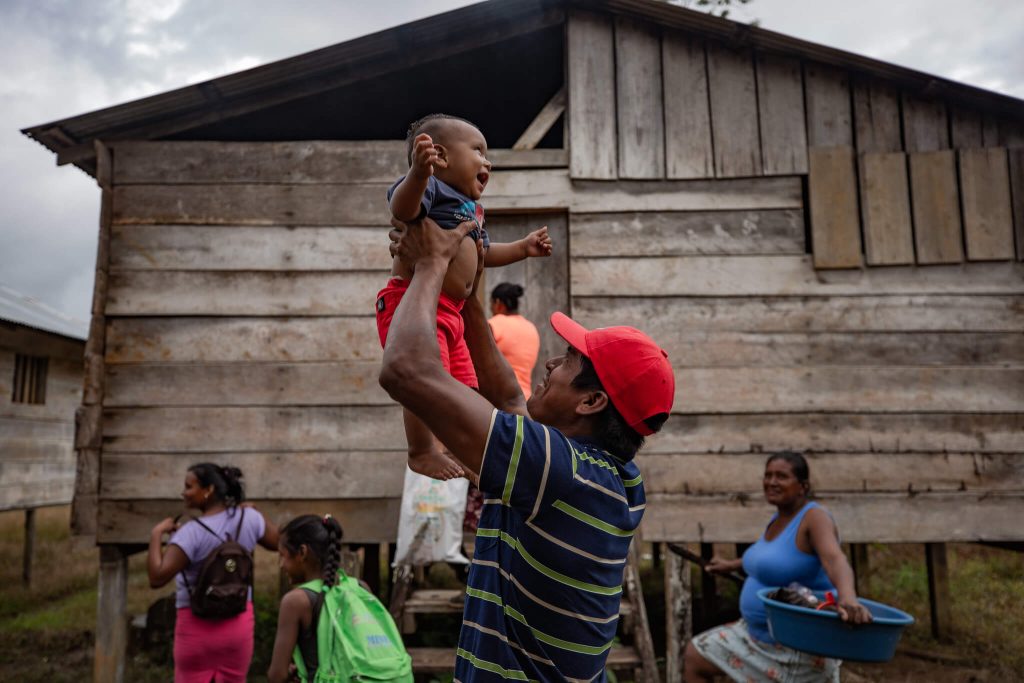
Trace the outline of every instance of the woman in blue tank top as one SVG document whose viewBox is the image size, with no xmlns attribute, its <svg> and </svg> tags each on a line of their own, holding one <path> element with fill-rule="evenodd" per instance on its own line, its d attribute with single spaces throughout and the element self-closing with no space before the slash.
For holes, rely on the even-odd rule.
<svg viewBox="0 0 1024 683">
<path fill-rule="evenodd" d="M 766 500 L 777 508 L 765 531 L 739 560 L 712 558 L 707 567 L 712 573 L 728 573 L 742 569 L 747 575 L 740 597 L 741 620 L 712 629 L 697 636 L 688 644 L 685 656 L 685 682 L 710 681 L 721 674 L 740 682 L 780 681 L 797 682 L 839 681 L 839 661 L 802 653 L 777 643 L 769 632 L 763 604 L 757 596 L 757 591 L 765 587 L 786 586 L 795 581 L 816 591 L 835 590 L 841 619 L 864 624 L 872 619 L 868 610 L 859 603 L 854 586 L 854 575 L 841 549 L 837 527 L 828 511 L 810 499 L 809 467 L 803 456 L 788 450 L 770 455 L 765 467 L 763 487 Z"/>
</svg>

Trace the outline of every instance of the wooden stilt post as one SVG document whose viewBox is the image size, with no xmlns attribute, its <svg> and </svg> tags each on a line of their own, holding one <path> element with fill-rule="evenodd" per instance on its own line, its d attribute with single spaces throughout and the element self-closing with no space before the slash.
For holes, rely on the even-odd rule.
<svg viewBox="0 0 1024 683">
<path fill-rule="evenodd" d="M 717 588 L 714 576 L 707 572 L 701 572 L 701 619 L 705 627 L 713 620 L 717 612 Z M 714 553 L 714 547 L 712 543 L 701 543 L 701 557 L 706 561 L 711 559 Z"/>
<path fill-rule="evenodd" d="M 634 632 L 634 636 L 636 647 L 641 659 L 643 672 L 643 683 L 659 683 L 654 647 L 650 632 L 639 573 L 639 557 L 638 540 L 634 539 L 630 549 L 625 574 L 625 587 L 633 609 L 633 614 L 636 625 Z"/>
<path fill-rule="evenodd" d="M 947 553 L 946 543 L 925 543 L 932 634 L 937 641 L 948 642 L 952 639 L 951 611 L 949 585 Z"/>
<path fill-rule="evenodd" d="M 128 630 L 127 595 L 128 557 L 120 547 L 112 545 L 100 545 L 100 564 L 98 581 L 97 618 L 94 667 L 94 683 L 122 683 L 124 679 Z"/>
<path fill-rule="evenodd" d="M 673 683 L 682 680 L 685 649 L 692 635 L 691 592 L 691 584 L 690 567 L 680 556 L 663 548 L 666 610 L 666 681 Z"/>
<path fill-rule="evenodd" d="M 370 586 L 371 592 L 379 598 L 381 597 L 380 573 L 380 544 L 374 543 L 363 545 L 364 558 L 363 561 L 363 580 Z"/>
<path fill-rule="evenodd" d="M 24 536 L 23 559 L 23 569 L 22 576 L 24 587 L 31 587 L 32 571 L 32 565 L 34 552 L 35 532 L 35 509 L 25 509 Z"/>
<path fill-rule="evenodd" d="M 868 545 L 863 543 L 850 543 L 852 566 L 855 577 L 855 587 L 858 595 L 863 595 L 867 588 L 868 579 L 870 575 L 870 570 L 868 550 Z"/>
</svg>

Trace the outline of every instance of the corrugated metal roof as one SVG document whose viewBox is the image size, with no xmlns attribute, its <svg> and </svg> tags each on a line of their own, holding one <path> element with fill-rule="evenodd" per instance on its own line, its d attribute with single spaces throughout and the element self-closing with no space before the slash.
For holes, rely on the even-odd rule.
<svg viewBox="0 0 1024 683">
<path fill-rule="evenodd" d="M 88 336 L 89 324 L 60 312 L 35 299 L 4 285 L 0 284 L 0 320 L 14 323 L 78 340 L 85 340 Z"/>
<path fill-rule="evenodd" d="M 887 80 L 914 94 L 950 98 L 995 114 L 1024 119 L 1023 100 L 744 24 L 687 9 L 658 0 L 490 0 L 265 65 L 116 106 L 27 128 L 21 131 L 58 154 L 58 163 L 74 163 L 93 175 L 93 140 L 158 139 L 222 120 L 328 90 L 375 73 L 400 70 L 420 60 L 468 48 L 459 43 L 469 33 L 477 43 L 498 42 L 513 33 L 535 30 L 562 21 L 567 7 L 627 15 L 731 44 L 818 61 L 869 77 Z"/>
</svg>

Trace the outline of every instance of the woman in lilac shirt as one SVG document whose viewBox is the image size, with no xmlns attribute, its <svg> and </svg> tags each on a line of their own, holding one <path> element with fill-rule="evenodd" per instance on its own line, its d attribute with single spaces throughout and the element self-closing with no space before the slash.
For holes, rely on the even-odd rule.
<svg viewBox="0 0 1024 683">
<path fill-rule="evenodd" d="M 858 601 L 854 585 L 854 575 L 841 549 L 837 526 L 825 508 L 810 500 L 809 468 L 803 456 L 789 450 L 770 455 L 765 467 L 763 488 L 766 500 L 777 508 L 764 533 L 738 560 L 713 558 L 706 569 L 723 574 L 743 569 L 747 575 L 740 598 L 741 620 L 712 629 L 697 636 L 688 644 L 685 655 L 685 682 L 710 681 L 721 674 L 740 682 L 783 681 L 800 682 L 839 681 L 839 661 L 802 653 L 777 643 L 770 634 L 763 604 L 756 592 L 767 586 L 787 586 L 794 581 L 816 591 L 837 590 L 839 616 L 845 621 L 864 624 L 872 619 L 868 610 Z"/>
<path fill-rule="evenodd" d="M 251 588 L 246 611 L 234 616 L 215 620 L 197 617 L 190 610 L 190 586 L 195 586 L 201 566 L 208 554 L 230 537 L 251 553 L 257 544 L 276 552 L 278 540 L 278 529 L 252 506 L 240 506 L 245 497 L 239 468 L 204 463 L 191 466 L 186 474 L 182 495 L 186 508 L 201 512 L 201 521 L 190 521 L 178 527 L 174 518 L 164 519 L 152 529 L 147 564 L 151 588 L 159 588 L 176 578 L 176 620 L 174 642 L 175 683 L 240 683 L 245 681 L 252 657 L 254 620 Z M 163 535 L 172 533 L 165 550 L 161 551 Z"/>
</svg>

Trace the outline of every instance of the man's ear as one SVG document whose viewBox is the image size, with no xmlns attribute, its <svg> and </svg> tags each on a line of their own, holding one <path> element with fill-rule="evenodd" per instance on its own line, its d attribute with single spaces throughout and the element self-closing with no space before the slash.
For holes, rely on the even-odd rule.
<svg viewBox="0 0 1024 683">
<path fill-rule="evenodd" d="M 436 142 L 434 145 L 437 155 L 434 163 L 437 168 L 446 169 L 448 166 L 448 161 L 447 150 L 445 146 Z"/>
<path fill-rule="evenodd" d="M 604 391 L 598 390 L 593 390 L 584 394 L 577 405 L 576 413 L 580 415 L 594 415 L 604 410 L 609 404 L 609 400 L 607 395 Z"/>
</svg>

